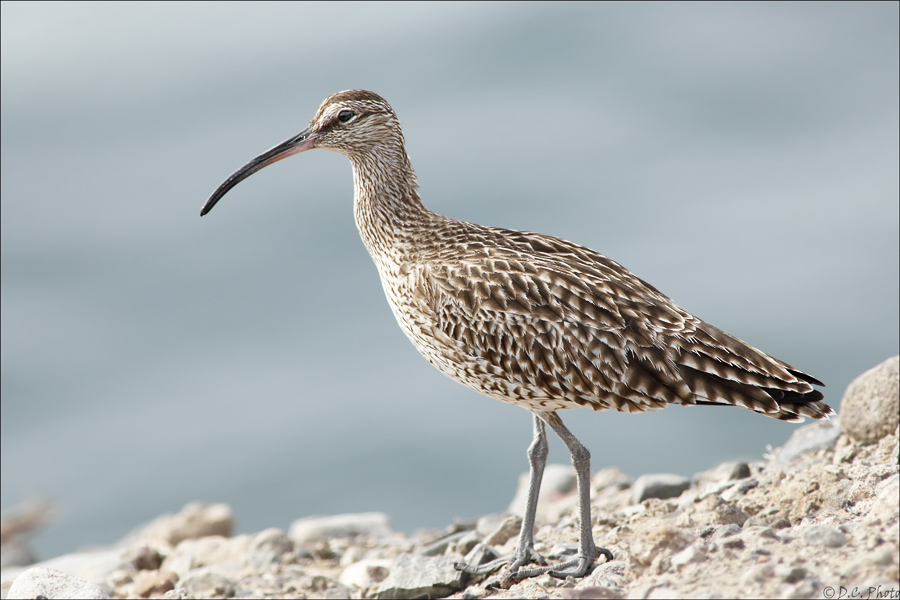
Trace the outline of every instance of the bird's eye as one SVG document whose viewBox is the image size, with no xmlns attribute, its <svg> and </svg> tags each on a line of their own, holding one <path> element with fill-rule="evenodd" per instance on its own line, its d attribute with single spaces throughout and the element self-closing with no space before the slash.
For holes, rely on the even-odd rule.
<svg viewBox="0 0 900 600">
<path fill-rule="evenodd" d="M 342 123 L 346 123 L 350 121 L 355 115 L 353 111 L 349 110 L 341 110 L 338 115 L 338 120 Z"/>
</svg>

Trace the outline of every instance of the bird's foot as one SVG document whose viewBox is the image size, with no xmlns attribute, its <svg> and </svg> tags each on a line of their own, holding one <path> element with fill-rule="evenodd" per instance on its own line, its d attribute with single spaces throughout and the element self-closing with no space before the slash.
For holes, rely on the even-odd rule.
<svg viewBox="0 0 900 600">
<path fill-rule="evenodd" d="M 613 560 L 613 555 L 608 549 L 595 547 L 587 552 L 580 550 L 570 559 L 556 564 L 548 565 L 546 559 L 532 548 L 528 548 L 520 552 L 518 548 L 514 554 L 502 557 L 481 565 L 470 565 L 460 561 L 454 564 L 456 569 L 474 575 L 484 575 L 493 573 L 508 564 L 508 573 L 497 582 L 502 587 L 509 587 L 508 583 L 512 583 L 525 579 L 546 574 L 562 579 L 569 577 L 584 577 L 590 571 L 593 564 L 599 555 L 605 556 L 608 562 Z M 530 568 L 523 568 L 530 564 L 537 564 L 542 566 Z"/>
<path fill-rule="evenodd" d="M 535 551 L 533 547 L 529 547 L 521 551 L 517 548 L 513 554 L 498 558 L 481 565 L 470 565 L 461 561 L 455 563 L 453 567 L 468 574 L 479 575 L 491 574 L 507 564 L 511 571 L 517 571 L 527 564 L 536 563 L 542 565 L 547 565 L 546 559 Z"/>
<path fill-rule="evenodd" d="M 579 550 L 572 558 L 556 564 L 526 569 L 521 568 L 510 573 L 510 578 L 517 581 L 546 574 L 559 579 L 565 579 L 571 576 L 579 578 L 586 576 L 591 570 L 593 564 L 600 554 L 604 555 L 608 562 L 613 560 L 613 555 L 608 549 L 594 547 L 589 551 Z"/>
</svg>

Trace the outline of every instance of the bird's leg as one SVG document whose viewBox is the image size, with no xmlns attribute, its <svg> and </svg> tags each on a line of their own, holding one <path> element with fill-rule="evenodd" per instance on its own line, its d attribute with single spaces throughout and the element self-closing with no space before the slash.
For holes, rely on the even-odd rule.
<svg viewBox="0 0 900 600">
<path fill-rule="evenodd" d="M 511 575 L 517 579 L 531 577 L 547 573 L 558 578 L 565 578 L 569 576 L 582 577 L 587 574 L 599 554 L 603 554 L 609 562 L 614 557 L 608 549 L 596 547 L 593 540 L 590 510 L 590 453 L 564 425 L 556 412 L 540 413 L 540 415 L 562 440 L 570 452 L 577 479 L 577 491 L 579 495 L 580 527 L 580 539 L 578 553 L 571 559 L 555 565 L 529 569 L 521 569 Z"/>
<path fill-rule="evenodd" d="M 546 565 L 545 559 L 534 551 L 534 529 L 539 492 L 548 454 L 548 445 L 544 421 L 534 414 L 534 438 L 528 449 L 527 454 L 530 465 L 530 472 L 526 508 L 516 549 L 512 555 L 499 558 L 483 565 L 470 565 L 460 562 L 456 563 L 456 568 L 465 572 L 473 574 L 486 574 L 491 573 L 506 564 L 510 564 L 510 570 L 515 571 L 524 565 L 533 562 Z"/>
</svg>

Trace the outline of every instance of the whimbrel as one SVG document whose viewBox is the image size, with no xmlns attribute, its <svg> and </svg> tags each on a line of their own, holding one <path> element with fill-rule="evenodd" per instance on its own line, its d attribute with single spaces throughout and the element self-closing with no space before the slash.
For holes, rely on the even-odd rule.
<svg viewBox="0 0 900 600">
<path fill-rule="evenodd" d="M 318 147 L 340 152 L 351 160 L 355 180 L 354 214 L 359 233 L 378 270 L 387 300 L 402 330 L 427 360 L 447 376 L 489 397 L 532 411 L 535 435 L 527 453 L 531 472 L 525 513 L 515 554 L 481 565 L 458 564 L 458 568 L 473 573 L 488 573 L 508 564 L 513 577 L 527 577 L 547 572 L 556 577 L 585 576 L 600 553 L 611 559 L 611 552 L 594 544 L 590 515 L 590 453 L 563 424 L 556 411 L 580 407 L 636 412 L 678 404 L 736 405 L 782 420 L 822 419 L 834 413 L 814 387 L 822 382 L 700 320 L 617 263 L 584 246 L 548 235 L 471 224 L 436 214 L 423 205 L 398 118 L 388 103 L 373 91 L 353 90 L 334 94 L 322 103 L 307 129 L 249 162 L 229 177 L 210 197 L 200 213 L 204 216 L 235 185 L 257 171 L 288 156 Z M 551 566 L 534 549 L 535 508 L 548 450 L 545 424 L 566 444 L 576 471 L 580 518 L 580 546 L 575 557 Z"/>
</svg>

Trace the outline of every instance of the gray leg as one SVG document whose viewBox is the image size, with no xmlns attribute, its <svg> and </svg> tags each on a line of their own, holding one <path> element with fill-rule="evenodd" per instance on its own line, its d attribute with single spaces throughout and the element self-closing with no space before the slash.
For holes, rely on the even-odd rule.
<svg viewBox="0 0 900 600">
<path fill-rule="evenodd" d="M 597 548 L 593 541 L 590 510 L 590 453 L 564 425 L 558 415 L 554 412 L 537 414 L 557 433 L 570 452 L 577 479 L 577 490 L 579 497 L 580 523 L 580 540 L 578 552 L 574 558 L 556 565 L 534 569 L 521 569 L 512 576 L 519 578 L 525 578 L 547 573 L 555 577 L 564 578 L 568 576 L 583 577 L 591 568 L 599 553 L 604 554 L 609 561 L 613 559 L 611 552 L 604 548 Z"/>
<path fill-rule="evenodd" d="M 534 433 L 533 441 L 528 449 L 527 454 L 530 465 L 530 473 L 526 509 L 516 549 L 513 555 L 500 558 L 480 566 L 468 565 L 462 562 L 456 563 L 456 568 L 463 571 L 474 574 L 486 574 L 495 571 L 504 565 L 509 564 L 512 571 L 516 571 L 522 566 L 531 562 L 546 564 L 545 559 L 534 551 L 534 530 L 536 510 L 541 483 L 549 451 L 544 422 L 535 414 L 533 419 Z"/>
</svg>

